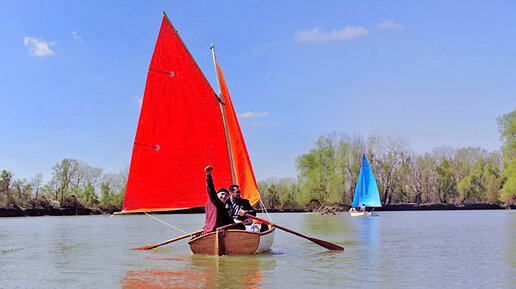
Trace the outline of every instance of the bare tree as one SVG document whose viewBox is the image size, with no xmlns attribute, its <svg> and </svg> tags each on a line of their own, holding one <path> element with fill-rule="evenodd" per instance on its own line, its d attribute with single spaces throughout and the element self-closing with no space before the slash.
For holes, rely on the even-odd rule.
<svg viewBox="0 0 516 289">
<path fill-rule="evenodd" d="M 39 173 L 34 177 L 32 178 L 30 182 L 32 189 L 33 192 L 35 196 L 35 199 L 33 200 L 37 201 L 39 196 L 39 192 L 41 188 L 43 178 L 43 174 Z"/>
</svg>

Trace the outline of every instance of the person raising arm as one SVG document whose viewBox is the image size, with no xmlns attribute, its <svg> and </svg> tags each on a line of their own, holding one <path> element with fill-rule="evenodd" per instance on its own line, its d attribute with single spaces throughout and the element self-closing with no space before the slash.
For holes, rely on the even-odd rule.
<svg viewBox="0 0 516 289">
<path fill-rule="evenodd" d="M 226 225 L 234 223 L 233 219 L 229 215 L 225 207 L 225 202 L 229 196 L 228 192 L 224 187 L 215 192 L 215 189 L 212 174 L 213 170 L 213 166 L 208 166 L 205 168 L 206 178 L 206 185 L 208 197 L 205 214 L 206 212 L 204 233 L 214 232 L 217 228 Z"/>
</svg>

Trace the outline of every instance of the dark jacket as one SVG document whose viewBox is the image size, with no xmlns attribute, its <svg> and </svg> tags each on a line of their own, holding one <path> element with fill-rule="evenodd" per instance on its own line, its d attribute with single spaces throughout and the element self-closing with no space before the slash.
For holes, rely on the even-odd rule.
<svg viewBox="0 0 516 289">
<path fill-rule="evenodd" d="M 225 205 L 217 196 L 212 177 L 211 175 L 207 175 L 206 178 L 207 189 L 208 199 L 206 206 L 206 215 L 204 232 L 207 233 L 214 231 L 216 228 L 233 223 L 234 223 L 233 219 L 229 215 L 226 209 L 225 210 Z"/>
<path fill-rule="evenodd" d="M 243 198 L 237 199 L 229 198 L 226 203 L 226 207 L 227 207 L 232 218 L 242 221 L 248 219 L 244 216 L 239 216 L 238 213 L 240 209 L 251 215 L 256 216 L 256 212 L 247 199 L 241 199 Z"/>
</svg>

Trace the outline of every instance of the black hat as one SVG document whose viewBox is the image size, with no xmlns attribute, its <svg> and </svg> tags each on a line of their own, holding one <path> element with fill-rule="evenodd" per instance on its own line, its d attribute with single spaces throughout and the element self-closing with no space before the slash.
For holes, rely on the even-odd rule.
<svg viewBox="0 0 516 289">
<path fill-rule="evenodd" d="M 217 194 L 221 192 L 225 192 L 225 193 L 229 194 L 228 190 L 225 188 L 220 188 L 217 190 Z"/>
</svg>

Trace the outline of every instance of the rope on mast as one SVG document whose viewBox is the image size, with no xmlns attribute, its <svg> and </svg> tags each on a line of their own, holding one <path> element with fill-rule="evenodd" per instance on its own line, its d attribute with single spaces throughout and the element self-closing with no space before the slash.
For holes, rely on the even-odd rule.
<svg viewBox="0 0 516 289">
<path fill-rule="evenodd" d="M 263 210 L 264 210 L 268 217 L 271 222 L 274 222 L 268 212 L 260 196 L 259 200 Z"/>
<path fill-rule="evenodd" d="M 192 234 L 181 229 L 176 227 L 161 220 L 156 217 L 155 217 L 151 215 L 146 212 L 144 212 L 145 214 L 146 215 L 166 225 L 179 231 L 189 235 L 192 236 Z"/>
</svg>

